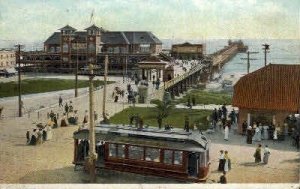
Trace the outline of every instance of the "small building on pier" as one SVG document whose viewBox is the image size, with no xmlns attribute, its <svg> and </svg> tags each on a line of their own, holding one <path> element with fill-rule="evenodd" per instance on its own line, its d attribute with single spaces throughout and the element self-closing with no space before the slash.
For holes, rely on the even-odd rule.
<svg viewBox="0 0 300 189">
<path fill-rule="evenodd" d="M 193 44 L 186 42 L 187 43 L 179 44 L 172 45 L 171 54 L 171 56 L 177 59 L 201 59 L 204 57 L 205 51 L 205 45 L 203 44 Z"/>
<path fill-rule="evenodd" d="M 256 122 L 262 123 L 264 125 L 269 125 L 273 124 L 281 131 L 283 131 L 283 126 L 285 118 L 289 115 L 299 113 L 300 109 L 300 65 L 270 64 L 262 68 L 244 76 L 234 85 L 233 106 L 238 107 L 239 109 L 238 131 L 242 133 L 242 122 L 247 121 L 249 126 Z"/>
<path fill-rule="evenodd" d="M 156 56 L 152 56 L 138 63 L 138 67 L 140 71 L 140 78 L 150 81 L 155 81 L 158 79 L 165 81 L 165 74 L 166 68 L 169 63 L 160 59 L 160 58 Z M 171 74 L 169 69 L 167 69 L 168 71 L 169 77 L 172 77 L 170 78 L 171 80 L 173 76 L 174 78 L 174 74 L 175 73 Z M 174 73 L 174 70 L 173 71 Z"/>
</svg>

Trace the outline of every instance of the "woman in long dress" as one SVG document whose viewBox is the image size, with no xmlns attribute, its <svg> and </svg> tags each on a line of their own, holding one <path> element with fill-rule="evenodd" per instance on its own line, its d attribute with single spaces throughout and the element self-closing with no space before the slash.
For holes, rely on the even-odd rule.
<svg viewBox="0 0 300 189">
<path fill-rule="evenodd" d="M 277 140 L 278 139 L 277 132 L 277 128 L 275 126 L 275 129 L 273 133 L 273 140 Z"/>
<path fill-rule="evenodd" d="M 260 163 L 261 161 L 261 144 L 259 144 L 256 150 L 254 155 L 255 161 L 255 163 Z"/>
<path fill-rule="evenodd" d="M 268 164 L 268 160 L 270 155 L 270 151 L 268 147 L 268 145 L 266 145 L 264 149 L 264 153 L 263 160 L 264 164 Z"/>
<path fill-rule="evenodd" d="M 247 129 L 247 144 L 252 144 L 252 128 L 250 125 Z"/>
<path fill-rule="evenodd" d="M 260 142 L 261 140 L 261 131 L 260 127 L 257 127 L 255 131 L 256 133 L 256 140 Z"/>
<path fill-rule="evenodd" d="M 269 138 L 269 130 L 268 132 L 269 127 L 267 126 L 263 126 L 264 132 L 263 131 L 264 135 L 264 140 L 268 140 Z"/>
<path fill-rule="evenodd" d="M 228 141 L 229 129 L 228 125 L 226 123 L 224 133 L 224 140 Z"/>
<path fill-rule="evenodd" d="M 224 156 L 224 152 L 222 149 L 220 152 L 219 162 L 218 171 L 224 171 L 224 167 L 225 161 Z"/>
<path fill-rule="evenodd" d="M 231 164 L 230 159 L 228 155 L 228 151 L 225 151 L 224 160 L 225 158 L 224 171 L 227 172 L 230 170 L 231 166 Z"/>
</svg>

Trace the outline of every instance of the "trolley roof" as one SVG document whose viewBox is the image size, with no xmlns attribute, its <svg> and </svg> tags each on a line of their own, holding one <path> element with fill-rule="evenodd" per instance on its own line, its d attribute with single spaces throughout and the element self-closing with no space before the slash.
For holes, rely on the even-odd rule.
<svg viewBox="0 0 300 189">
<path fill-rule="evenodd" d="M 143 145 L 157 147 L 162 148 L 166 148 L 189 151 L 200 152 L 209 149 L 209 140 L 207 140 L 205 136 L 199 133 L 186 132 L 181 129 L 173 129 L 168 131 L 159 129 L 154 127 L 150 127 L 141 129 L 128 125 L 99 124 L 95 128 L 95 136 L 97 141 L 102 140 L 109 142 L 122 143 L 128 143 L 132 145 Z M 74 139 L 89 139 L 89 130 L 85 129 L 78 131 L 74 132 Z"/>
</svg>

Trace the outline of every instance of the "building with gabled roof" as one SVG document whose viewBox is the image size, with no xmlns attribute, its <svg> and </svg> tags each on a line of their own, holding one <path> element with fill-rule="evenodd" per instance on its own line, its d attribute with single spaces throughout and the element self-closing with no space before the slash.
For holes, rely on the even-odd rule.
<svg viewBox="0 0 300 189">
<path fill-rule="evenodd" d="M 278 127 L 282 127 L 285 118 L 289 115 L 299 113 L 300 107 L 300 65 L 270 64 L 266 66 L 242 77 L 234 86 L 233 105 L 234 106 L 239 108 L 239 130 L 241 133 L 241 124 L 248 119 L 248 123 L 252 124 L 254 122 L 261 122 L 264 124 L 274 124 Z"/>
<path fill-rule="evenodd" d="M 204 44 L 192 44 L 188 42 L 187 42 L 180 44 L 176 44 L 172 45 L 171 52 L 171 56 L 177 59 L 201 59 L 203 58 L 206 51 L 205 46 Z"/>
<path fill-rule="evenodd" d="M 93 24 L 89 27 L 85 28 L 85 31 L 78 31 L 74 28 L 68 25 L 60 28 L 60 32 L 55 32 L 44 41 L 44 51 L 42 54 L 34 53 L 28 53 L 24 55 L 24 62 L 29 64 L 34 61 L 37 64 L 43 64 L 42 67 L 65 70 L 61 72 L 72 72 L 72 67 L 73 69 L 78 62 L 80 68 L 85 66 L 90 63 L 96 63 L 101 65 L 99 66 L 104 66 L 103 64 L 105 55 L 109 55 L 109 67 L 110 73 L 125 73 L 124 69 L 133 70 L 131 69 L 137 68 L 137 63 L 150 56 L 159 54 L 162 49 L 162 43 L 155 35 L 148 31 L 108 31 Z"/>
</svg>

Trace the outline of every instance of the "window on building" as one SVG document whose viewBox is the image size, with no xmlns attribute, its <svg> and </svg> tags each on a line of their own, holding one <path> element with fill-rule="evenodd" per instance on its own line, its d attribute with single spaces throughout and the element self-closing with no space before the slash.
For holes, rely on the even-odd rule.
<svg viewBox="0 0 300 189">
<path fill-rule="evenodd" d="M 140 47 L 140 51 L 146 53 L 150 52 L 150 44 L 141 44 Z"/>
<path fill-rule="evenodd" d="M 68 57 L 63 57 L 63 61 L 66 62 L 68 62 Z"/>
<path fill-rule="evenodd" d="M 63 44 L 63 52 L 68 52 L 69 47 L 68 44 Z"/>
<path fill-rule="evenodd" d="M 125 145 L 118 144 L 117 151 L 117 157 L 121 158 L 125 158 Z"/>
<path fill-rule="evenodd" d="M 117 157 L 117 145 L 115 144 L 109 144 L 109 157 Z"/>
<path fill-rule="evenodd" d="M 205 154 L 206 153 L 202 152 L 199 154 L 199 159 L 200 165 L 198 166 L 202 167 L 205 167 Z"/>
<path fill-rule="evenodd" d="M 183 152 L 181 151 L 174 151 L 174 164 L 177 165 L 182 165 L 182 156 Z"/>
<path fill-rule="evenodd" d="M 172 150 L 164 150 L 164 163 L 167 164 L 172 164 L 172 160 L 173 152 Z"/>
<path fill-rule="evenodd" d="M 113 48 L 110 47 L 107 49 L 109 53 L 112 53 L 113 52 Z"/>
<path fill-rule="evenodd" d="M 93 52 L 97 49 L 96 48 L 95 44 L 92 44 L 92 43 L 88 45 L 89 52 Z"/>
<path fill-rule="evenodd" d="M 160 149 L 156 148 L 146 148 L 145 160 L 148 161 L 160 162 Z"/>
<path fill-rule="evenodd" d="M 50 52 L 53 52 L 51 53 L 55 52 L 55 47 L 51 47 L 50 50 Z"/>
<path fill-rule="evenodd" d="M 144 150 L 144 148 L 143 147 L 135 146 L 129 146 L 128 151 L 130 160 L 131 159 L 143 160 Z"/>
<path fill-rule="evenodd" d="M 60 52 L 61 50 L 61 48 L 60 47 L 56 47 L 56 52 Z"/>
<path fill-rule="evenodd" d="M 210 159 L 209 154 L 209 150 L 207 150 L 206 153 L 206 161 L 208 164 L 209 161 L 209 157 Z"/>
</svg>

